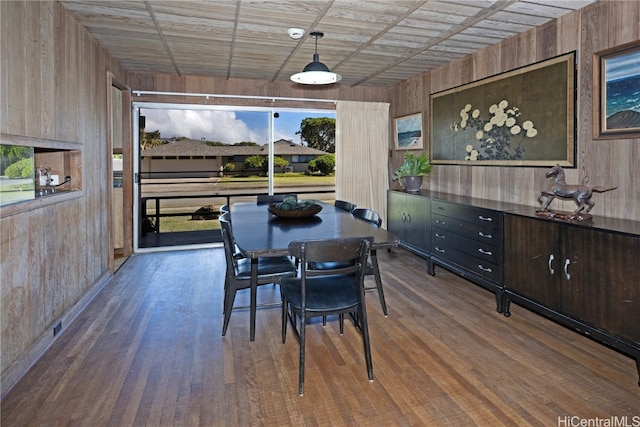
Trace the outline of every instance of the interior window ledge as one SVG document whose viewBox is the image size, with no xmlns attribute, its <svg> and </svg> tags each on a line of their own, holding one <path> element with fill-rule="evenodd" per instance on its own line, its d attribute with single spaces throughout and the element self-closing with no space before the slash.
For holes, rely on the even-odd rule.
<svg viewBox="0 0 640 427">
<path fill-rule="evenodd" d="M 45 207 L 74 200 L 83 197 L 83 191 L 79 190 L 74 191 L 66 191 L 46 196 L 38 197 L 32 200 L 18 202 L 14 204 L 7 205 L 0 207 L 0 218 L 10 217 L 21 213 L 31 211 Z"/>
</svg>

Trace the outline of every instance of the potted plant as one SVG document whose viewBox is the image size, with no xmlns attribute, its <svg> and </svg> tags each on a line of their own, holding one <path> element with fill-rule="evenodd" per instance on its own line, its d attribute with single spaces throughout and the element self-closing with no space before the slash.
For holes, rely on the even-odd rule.
<svg viewBox="0 0 640 427">
<path fill-rule="evenodd" d="M 422 185 L 423 177 L 431 173 L 433 166 L 430 162 L 429 157 L 427 153 L 422 153 L 418 155 L 414 155 L 413 153 L 407 152 L 405 155 L 404 163 L 395 171 L 392 177 L 393 180 L 398 180 L 401 186 L 405 188 L 408 191 L 415 192 L 419 191 Z"/>
</svg>

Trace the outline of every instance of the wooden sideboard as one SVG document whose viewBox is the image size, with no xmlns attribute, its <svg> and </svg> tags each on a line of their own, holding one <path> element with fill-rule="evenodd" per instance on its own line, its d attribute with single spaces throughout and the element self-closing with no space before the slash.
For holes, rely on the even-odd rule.
<svg viewBox="0 0 640 427">
<path fill-rule="evenodd" d="M 511 316 L 510 306 L 513 302 L 635 358 L 640 376 L 640 240 L 640 222 L 597 217 L 589 221 L 577 222 L 543 218 L 536 214 L 535 208 L 428 191 L 410 194 L 403 191 L 388 190 L 388 228 L 401 239 L 401 246 L 427 259 L 427 272 L 434 276 L 436 264 L 494 292 L 498 312 Z M 408 209 L 399 207 L 408 197 L 417 205 L 422 197 L 421 207 L 429 206 L 429 213 L 411 217 L 411 230 L 407 230 L 406 219 L 402 229 L 402 213 Z M 414 244 L 420 238 L 414 235 L 418 230 L 430 236 L 423 239 L 418 250 Z M 414 243 L 404 243 L 408 234 Z M 414 224 L 419 217 L 423 224 Z"/>
</svg>

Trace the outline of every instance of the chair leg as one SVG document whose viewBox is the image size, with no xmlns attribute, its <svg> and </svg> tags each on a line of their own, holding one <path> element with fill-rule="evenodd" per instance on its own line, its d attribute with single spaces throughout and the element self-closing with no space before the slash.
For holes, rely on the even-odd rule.
<svg viewBox="0 0 640 427">
<path fill-rule="evenodd" d="M 224 309 L 224 316 L 223 325 L 222 336 L 225 336 L 229 322 L 231 313 L 235 299 L 236 291 L 227 290 L 225 293 L 224 304 L 225 308 Z"/>
<path fill-rule="evenodd" d="M 300 339 L 299 346 L 300 344 L 299 379 L 299 395 L 303 397 L 304 391 L 304 374 L 305 352 L 306 313 L 305 315 L 304 310 L 301 314 Z"/>
<path fill-rule="evenodd" d="M 286 332 L 288 321 L 288 303 L 287 301 L 283 296 L 282 301 L 282 343 L 286 343 Z"/>
<path fill-rule="evenodd" d="M 386 316 L 388 315 L 386 303 L 381 279 L 380 272 L 377 260 L 377 252 L 374 248 L 370 252 L 370 257 L 377 289 L 380 301 L 384 315 Z"/>
<path fill-rule="evenodd" d="M 339 316 L 339 331 L 340 335 L 343 335 L 344 333 L 344 313 L 340 313 Z"/>
<path fill-rule="evenodd" d="M 374 379 L 372 362 L 372 358 L 371 354 L 367 319 L 366 310 L 364 303 L 360 305 L 360 310 L 358 311 L 358 315 L 360 322 L 360 327 L 363 339 L 365 355 L 368 377 L 369 381 L 373 381 Z"/>
</svg>

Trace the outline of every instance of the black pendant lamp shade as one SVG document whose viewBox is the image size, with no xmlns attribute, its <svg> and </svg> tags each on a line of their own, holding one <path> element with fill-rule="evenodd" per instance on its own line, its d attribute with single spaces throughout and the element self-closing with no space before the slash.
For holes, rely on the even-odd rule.
<svg viewBox="0 0 640 427">
<path fill-rule="evenodd" d="M 317 52 L 317 40 L 325 35 L 321 32 L 311 32 L 309 35 L 315 39 L 315 51 L 312 62 L 306 65 L 302 72 L 294 74 L 290 78 L 293 82 L 311 85 L 322 85 L 335 83 L 341 80 L 342 76 L 336 73 L 331 72 L 325 64 L 319 61 L 319 56 Z"/>
</svg>

